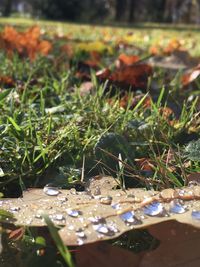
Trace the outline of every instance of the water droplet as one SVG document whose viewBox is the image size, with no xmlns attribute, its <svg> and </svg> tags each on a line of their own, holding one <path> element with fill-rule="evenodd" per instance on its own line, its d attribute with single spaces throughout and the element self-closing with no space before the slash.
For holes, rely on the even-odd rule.
<svg viewBox="0 0 200 267">
<path fill-rule="evenodd" d="M 55 187 L 49 184 L 47 184 L 43 189 L 43 191 L 46 195 L 51 196 L 57 196 L 60 192 L 57 187 Z"/>
<path fill-rule="evenodd" d="M 35 217 L 37 219 L 42 219 L 42 216 L 40 214 L 36 214 Z"/>
<path fill-rule="evenodd" d="M 70 192 L 72 195 L 76 195 L 77 193 L 76 189 L 75 188 L 71 188 L 70 191 Z"/>
<path fill-rule="evenodd" d="M 68 215 L 72 217 L 76 217 L 75 218 L 79 216 L 80 214 L 81 216 L 81 212 L 77 210 L 73 210 L 70 209 L 66 210 Z"/>
<path fill-rule="evenodd" d="M 76 231 L 77 238 L 78 237 L 82 239 L 86 238 L 86 234 L 84 233 L 83 229 L 80 229 Z"/>
<path fill-rule="evenodd" d="M 162 216 L 164 212 L 164 209 L 162 204 L 158 202 L 153 202 L 153 203 L 145 207 L 143 211 L 145 212 L 143 213 L 149 216 Z"/>
<path fill-rule="evenodd" d="M 121 205 L 118 203 L 111 205 L 112 208 L 116 210 L 120 210 L 121 209 Z"/>
<path fill-rule="evenodd" d="M 120 217 L 124 222 L 129 223 L 133 223 L 135 221 L 134 212 L 133 211 L 130 211 L 126 212 L 120 215 Z"/>
<path fill-rule="evenodd" d="M 185 213 L 187 211 L 185 207 L 179 202 L 181 201 L 172 201 L 171 204 L 170 210 L 168 210 L 172 213 L 179 214 Z"/>
<path fill-rule="evenodd" d="M 56 221 L 61 221 L 65 220 L 65 219 L 64 215 L 60 214 L 54 214 L 50 216 L 50 218 Z"/>
<path fill-rule="evenodd" d="M 13 206 L 15 207 L 10 207 L 10 211 L 13 212 L 18 212 L 20 209 L 20 207 L 19 207 Z"/>
<path fill-rule="evenodd" d="M 77 243 L 79 246 L 84 245 L 85 242 L 84 239 L 78 238 L 77 241 Z"/>
<path fill-rule="evenodd" d="M 100 202 L 101 204 L 110 205 L 112 202 L 112 197 L 110 196 L 105 196 L 107 197 L 102 197 L 100 198 Z"/>
<path fill-rule="evenodd" d="M 80 229 L 76 231 L 76 234 L 78 238 L 77 239 L 77 244 L 79 245 L 83 245 L 84 244 L 86 239 L 87 239 L 86 235 L 83 230 L 83 229 L 80 228 Z"/>
<path fill-rule="evenodd" d="M 108 224 L 109 230 L 113 232 L 114 233 L 118 233 L 119 231 L 115 223 L 113 222 L 109 222 Z"/>
<path fill-rule="evenodd" d="M 100 234 L 111 236 L 113 236 L 115 233 L 112 228 L 105 224 L 98 224 L 93 226 L 96 232 L 98 232 Z"/>
<path fill-rule="evenodd" d="M 142 222 L 136 217 L 134 212 L 133 211 L 129 211 L 127 212 L 126 212 L 120 215 L 120 218 L 128 225 L 132 225 L 141 224 Z"/>
<path fill-rule="evenodd" d="M 200 220 L 200 210 L 196 211 L 195 209 L 194 211 L 192 211 L 191 215 L 193 219 L 198 220 Z"/>
<path fill-rule="evenodd" d="M 181 196 L 181 197 L 185 195 L 186 191 L 185 193 L 185 190 L 182 189 L 178 191 L 179 196 Z"/>
<path fill-rule="evenodd" d="M 106 222 L 105 221 L 105 219 L 99 216 L 94 216 L 96 217 L 90 217 L 89 219 L 92 224 L 97 224 Z"/>
</svg>

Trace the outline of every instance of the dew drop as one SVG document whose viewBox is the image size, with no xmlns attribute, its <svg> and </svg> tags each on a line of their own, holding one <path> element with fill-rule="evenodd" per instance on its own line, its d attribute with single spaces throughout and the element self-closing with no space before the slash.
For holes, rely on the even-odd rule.
<svg viewBox="0 0 200 267">
<path fill-rule="evenodd" d="M 121 205 L 118 203 L 111 205 L 112 208 L 116 210 L 120 210 L 121 209 Z"/>
<path fill-rule="evenodd" d="M 78 237 L 82 239 L 85 239 L 86 237 L 86 235 L 82 229 L 80 229 L 76 231 L 77 238 Z"/>
<path fill-rule="evenodd" d="M 20 209 L 20 207 L 19 207 L 13 206 L 15 207 L 10 207 L 10 211 L 13 212 L 18 212 Z"/>
<path fill-rule="evenodd" d="M 76 236 L 78 237 L 77 240 L 77 244 L 81 246 L 82 245 L 84 244 L 86 239 L 87 239 L 86 235 L 83 230 L 83 229 L 80 228 L 80 229 L 76 231 Z"/>
<path fill-rule="evenodd" d="M 51 196 L 57 196 L 60 192 L 57 187 L 55 187 L 49 184 L 47 184 L 43 189 L 43 191 L 46 195 Z"/>
<path fill-rule="evenodd" d="M 145 207 L 143 211 L 145 212 L 143 213 L 149 216 L 159 216 L 163 215 L 164 211 L 163 205 L 161 203 L 157 202 L 153 202 L 153 203 Z"/>
<path fill-rule="evenodd" d="M 182 189 L 178 191 L 179 196 L 184 196 L 185 194 L 185 190 Z"/>
<path fill-rule="evenodd" d="M 65 219 L 64 215 L 60 214 L 53 214 L 55 215 L 51 215 L 50 218 L 56 221 L 61 221 L 65 220 Z"/>
<path fill-rule="evenodd" d="M 100 202 L 101 204 L 110 205 L 112 202 L 112 197 L 110 196 L 105 196 L 107 197 L 102 197 L 100 198 Z"/>
<path fill-rule="evenodd" d="M 80 214 L 81 216 L 81 212 L 77 210 L 73 210 L 70 209 L 66 210 L 68 215 L 71 217 L 74 217 L 75 218 L 79 216 Z"/>
<path fill-rule="evenodd" d="M 90 217 L 89 219 L 92 224 L 96 224 L 105 223 L 105 219 L 99 216 L 94 216 L 96 217 Z"/>
<path fill-rule="evenodd" d="M 135 220 L 134 216 L 134 212 L 132 211 L 128 211 L 128 212 L 121 214 L 120 217 L 123 221 L 129 223 L 133 223 Z"/>
<path fill-rule="evenodd" d="M 191 215 L 193 219 L 198 220 L 200 220 L 200 210 L 196 211 L 195 209 L 194 211 L 192 211 Z"/>
<path fill-rule="evenodd" d="M 37 219 L 42 219 L 42 216 L 40 214 L 36 214 L 35 217 Z"/>
<path fill-rule="evenodd" d="M 95 231 L 99 233 L 100 234 L 111 236 L 113 236 L 115 233 L 112 228 L 113 227 L 110 227 L 105 224 L 97 224 L 99 225 L 94 225 L 94 227 Z"/>
<path fill-rule="evenodd" d="M 84 245 L 85 241 L 84 243 L 84 239 L 80 238 L 77 239 L 77 244 L 80 246 Z"/>
<path fill-rule="evenodd" d="M 112 231 L 114 233 L 118 233 L 119 231 L 116 225 L 117 224 L 115 224 L 112 222 L 111 221 L 108 225 L 110 231 Z"/>
<path fill-rule="evenodd" d="M 172 201 L 171 204 L 170 210 L 168 210 L 172 213 L 179 214 L 185 213 L 187 211 L 185 207 L 178 201 Z"/>
</svg>

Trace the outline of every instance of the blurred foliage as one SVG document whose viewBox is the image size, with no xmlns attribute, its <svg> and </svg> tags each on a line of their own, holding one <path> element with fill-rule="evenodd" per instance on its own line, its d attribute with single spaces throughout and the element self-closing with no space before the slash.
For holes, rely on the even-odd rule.
<svg viewBox="0 0 200 267">
<path fill-rule="evenodd" d="M 109 22 L 114 20 L 118 22 L 136 22 L 144 21 L 184 23 L 200 23 L 199 13 L 200 15 L 200 0 L 143 0 L 139 1 L 133 0 L 86 0 L 82 1 L 74 0 L 59 0 L 55 1 L 51 0 L 26 0 L 22 1 L 16 0 L 2 0 L 0 3 L 0 11 L 3 16 L 9 16 L 12 12 L 29 13 L 35 17 L 40 17 L 50 19 L 62 20 L 65 19 L 73 21 L 98 22 Z"/>
</svg>

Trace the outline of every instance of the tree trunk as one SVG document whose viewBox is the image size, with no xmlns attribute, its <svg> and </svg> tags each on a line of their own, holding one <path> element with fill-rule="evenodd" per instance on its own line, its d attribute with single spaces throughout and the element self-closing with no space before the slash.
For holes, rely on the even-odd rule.
<svg viewBox="0 0 200 267">
<path fill-rule="evenodd" d="M 135 16 L 134 12 L 135 14 L 135 7 L 136 1 L 134 0 L 130 0 L 129 9 L 129 22 L 135 21 L 134 20 Z"/>
<path fill-rule="evenodd" d="M 116 0 L 115 9 L 115 19 L 116 21 L 120 21 L 124 20 L 125 22 L 125 17 L 123 20 L 123 17 L 125 14 L 126 9 L 127 5 L 127 0 Z"/>
<path fill-rule="evenodd" d="M 10 16 L 12 9 L 12 5 L 13 1 L 11 0 L 5 0 L 4 4 L 3 13 L 2 11 L 3 15 L 3 16 L 7 17 Z"/>
</svg>

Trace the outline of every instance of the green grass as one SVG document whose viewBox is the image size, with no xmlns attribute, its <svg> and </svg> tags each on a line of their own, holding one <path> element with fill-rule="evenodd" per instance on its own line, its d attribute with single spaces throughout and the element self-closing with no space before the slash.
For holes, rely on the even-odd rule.
<svg viewBox="0 0 200 267">
<path fill-rule="evenodd" d="M 165 81 L 166 71 L 156 67 L 154 75 L 148 82 L 148 89 L 144 92 L 144 96 L 133 109 L 130 108 L 132 99 L 138 92 L 129 92 L 129 106 L 123 109 L 119 104 L 120 92 L 119 88 L 112 97 L 104 90 L 108 88 L 107 82 L 99 82 L 92 70 L 91 77 L 94 88 L 92 93 L 82 96 L 80 92 L 81 80 L 75 76 L 78 63 L 88 57 L 87 52 L 79 51 L 79 45 L 86 41 L 106 40 L 102 52 L 102 67 L 106 66 L 107 61 L 111 66 L 120 52 L 126 51 L 126 47 L 120 51 L 114 48 L 116 42 L 124 36 L 131 38 L 131 43 L 142 48 L 144 52 L 138 52 L 141 58 L 146 57 L 150 46 L 159 42 L 165 44 L 175 37 L 183 41 L 186 48 L 194 56 L 200 56 L 199 44 L 200 33 L 185 27 L 173 29 L 166 26 L 148 24 L 117 28 L 82 25 L 18 19 L 0 19 L 1 28 L 7 24 L 15 25 L 21 30 L 36 23 L 44 29 L 46 37 L 54 43 L 54 49 L 50 57 L 39 57 L 32 62 L 26 58 L 22 59 L 16 53 L 10 60 L 4 51 L 0 51 L 0 75 L 9 75 L 15 80 L 15 86 L 8 89 L 1 85 L 0 96 L 0 168 L 0 191 L 6 196 L 19 196 L 24 188 L 31 187 L 41 187 L 48 183 L 53 183 L 63 188 L 77 187 L 82 185 L 81 178 L 85 180 L 100 173 L 110 174 L 118 177 L 122 186 L 136 186 L 159 189 L 165 187 L 178 187 L 186 184 L 188 174 L 199 170 L 199 163 L 187 157 L 185 147 L 189 141 L 199 138 L 198 101 L 200 85 L 198 78 L 188 90 L 183 90 L 180 81 L 181 71 L 177 70 L 167 85 Z M 55 59 L 59 57 L 59 48 L 65 41 L 77 47 L 73 60 L 63 57 L 61 63 L 55 64 Z M 175 124 L 171 124 L 161 114 L 161 108 L 169 105 L 179 110 L 171 119 Z M 140 169 L 136 163 L 137 158 L 148 158 L 154 163 L 151 172 Z M 153 95 L 151 109 L 144 109 L 143 103 L 149 95 Z M 68 41 L 54 38 L 54 33 L 68 35 Z M 61 244 L 60 251 L 66 261 L 69 259 Z M 37 245 L 33 234 L 34 252 L 32 257 L 36 257 Z M 150 89 L 155 81 L 158 87 L 156 93 Z M 112 47 L 112 51 L 104 53 L 105 47 Z M 133 46 L 128 53 L 135 53 Z M 30 238 L 31 231 L 24 238 Z M 126 35 L 131 31 L 134 35 Z M 84 161 L 84 177 L 82 170 Z M 193 95 L 193 101 L 188 100 Z M 112 104 L 108 103 L 112 98 Z"/>
</svg>

